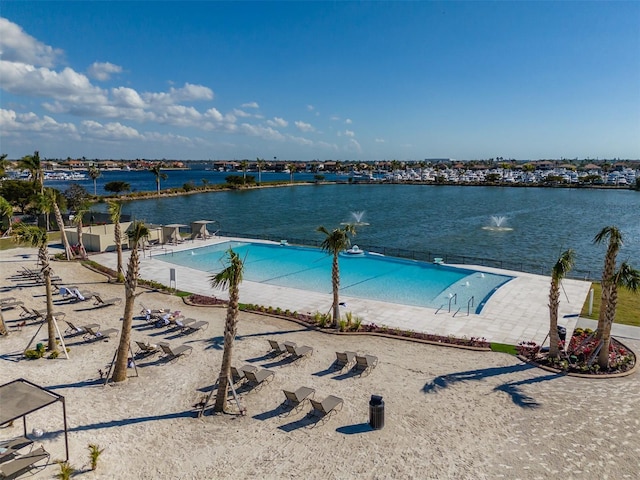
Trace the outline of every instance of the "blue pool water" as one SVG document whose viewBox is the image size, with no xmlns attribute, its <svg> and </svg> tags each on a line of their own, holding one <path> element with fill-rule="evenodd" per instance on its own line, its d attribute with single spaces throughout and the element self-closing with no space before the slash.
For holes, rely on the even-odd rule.
<svg viewBox="0 0 640 480">
<path fill-rule="evenodd" d="M 341 254 L 340 259 L 340 289 L 341 295 L 401 304 L 432 308 L 449 307 L 450 298 L 452 307 L 467 309 L 468 304 L 471 312 L 479 313 L 490 296 L 499 287 L 514 277 L 480 272 L 474 270 L 408 260 L 366 253 L 362 255 Z M 249 281 L 330 294 L 332 290 L 331 277 L 332 257 L 320 249 L 292 246 L 232 241 L 154 257 L 158 260 L 199 270 L 215 273 L 224 269 L 227 249 L 231 248 L 245 261 L 244 279 Z"/>
</svg>

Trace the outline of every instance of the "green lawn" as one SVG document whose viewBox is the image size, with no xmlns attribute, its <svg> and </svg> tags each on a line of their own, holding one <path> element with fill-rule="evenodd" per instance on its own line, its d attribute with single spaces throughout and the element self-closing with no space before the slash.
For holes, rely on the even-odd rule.
<svg viewBox="0 0 640 480">
<path fill-rule="evenodd" d="M 624 289 L 618 289 L 618 299 L 615 323 L 634 326 L 640 326 L 640 292 L 634 294 Z M 581 315 L 586 318 L 597 320 L 599 315 L 601 295 L 601 287 L 600 283 L 593 283 L 594 293 L 593 310 L 592 315 L 588 315 L 588 304 L 589 300 L 587 296 Z"/>
</svg>

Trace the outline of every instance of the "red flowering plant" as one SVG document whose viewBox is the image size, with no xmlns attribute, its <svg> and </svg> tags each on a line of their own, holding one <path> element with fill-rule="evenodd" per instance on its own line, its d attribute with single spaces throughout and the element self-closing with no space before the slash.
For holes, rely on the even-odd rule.
<svg viewBox="0 0 640 480">
<path fill-rule="evenodd" d="M 517 354 L 523 356 L 529 359 L 535 359 L 540 351 L 540 346 L 536 342 L 532 341 L 523 341 L 518 343 L 517 348 Z"/>
</svg>

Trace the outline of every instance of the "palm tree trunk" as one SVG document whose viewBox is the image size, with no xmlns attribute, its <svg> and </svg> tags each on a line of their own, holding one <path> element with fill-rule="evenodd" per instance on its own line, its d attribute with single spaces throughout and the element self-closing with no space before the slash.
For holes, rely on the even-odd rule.
<svg viewBox="0 0 640 480">
<path fill-rule="evenodd" d="M 124 280 L 123 266 L 122 253 L 122 248 L 121 227 L 119 221 L 114 224 L 114 237 L 116 245 L 117 259 L 117 276 L 119 282 Z"/>
<path fill-rule="evenodd" d="M 339 328 L 340 311 L 339 310 L 339 290 L 340 280 L 339 271 L 338 256 L 338 252 L 335 252 L 333 257 L 332 270 L 333 301 L 333 323 L 336 328 Z"/>
<path fill-rule="evenodd" d="M 602 333 L 604 329 L 611 295 L 614 272 L 615 272 L 616 260 L 617 254 L 620 246 L 610 240 L 605 259 L 605 264 L 601 284 L 602 289 L 600 309 L 597 329 L 596 334 L 596 338 L 602 339 Z"/>
<path fill-rule="evenodd" d="M 44 277 L 46 294 L 47 312 L 46 318 L 48 334 L 48 350 L 51 352 L 57 351 L 56 334 L 53 318 L 53 304 L 51 278 L 51 270 L 49 262 L 48 248 L 46 244 L 39 248 L 39 259 L 42 266 L 41 271 Z"/>
<path fill-rule="evenodd" d="M 81 218 L 77 220 L 77 232 L 80 254 L 82 259 L 85 260 L 87 259 L 87 256 L 85 248 L 83 242 L 83 227 L 82 220 Z"/>
<path fill-rule="evenodd" d="M 550 326 L 549 335 L 550 341 L 549 358 L 558 358 L 559 352 L 558 344 L 559 340 L 557 326 L 559 303 L 559 298 L 560 294 L 558 281 L 556 279 L 552 279 L 550 295 L 549 310 L 550 308 Z"/>
<path fill-rule="evenodd" d="M 135 294 L 136 291 L 139 271 L 139 258 L 137 249 L 133 249 L 129 261 L 127 275 L 125 285 L 125 307 L 119 344 L 116 357 L 115 367 L 112 379 L 115 382 L 121 382 L 126 380 L 127 376 L 127 367 L 129 355 L 132 325 L 133 321 Z"/>
<path fill-rule="evenodd" d="M 7 330 L 3 315 L 0 311 L 0 336 L 4 336 L 8 335 L 8 330 Z"/>
<path fill-rule="evenodd" d="M 228 395 L 229 381 L 231 375 L 230 370 L 232 359 L 232 354 L 233 344 L 237 330 L 237 323 L 239 296 L 239 290 L 238 286 L 231 285 L 225 325 L 224 344 L 223 356 L 216 399 L 214 407 L 214 411 L 219 412 L 224 412 Z"/>
<path fill-rule="evenodd" d="M 65 251 L 65 255 L 67 260 L 71 260 L 72 256 L 71 251 L 68 240 L 66 234 L 63 219 L 59 207 L 55 201 L 53 203 L 54 212 L 57 224 L 61 234 L 61 237 Z"/>
<path fill-rule="evenodd" d="M 618 292 L 617 286 L 614 281 L 612 283 L 609 300 L 606 313 L 606 317 L 601 332 L 601 348 L 598 357 L 598 363 L 601 369 L 608 369 L 609 365 L 609 352 L 611 341 L 611 330 L 615 317 L 617 304 Z"/>
</svg>

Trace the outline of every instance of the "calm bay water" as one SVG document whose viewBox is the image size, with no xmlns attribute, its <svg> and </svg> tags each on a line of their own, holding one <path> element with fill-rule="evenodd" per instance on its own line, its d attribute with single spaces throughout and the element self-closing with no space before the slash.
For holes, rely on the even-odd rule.
<svg viewBox="0 0 640 480">
<path fill-rule="evenodd" d="M 220 172 L 216 170 L 206 170 L 204 165 L 196 165 L 188 170 L 162 170 L 169 177 L 161 182 L 161 189 L 182 188 L 185 183 L 192 182 L 196 185 L 202 185 L 204 180 L 211 184 L 223 184 L 228 175 L 242 176 L 243 172 Z M 130 171 L 115 170 L 111 171 L 102 171 L 96 182 L 96 194 L 101 195 L 110 194 L 103 189 L 105 184 L 112 181 L 125 181 L 129 183 L 132 192 L 143 191 L 156 191 L 155 174 L 145 170 L 134 170 Z M 94 190 L 93 180 L 89 179 L 83 180 L 47 180 L 46 185 L 63 191 L 73 184 L 82 185 L 89 193 L 93 194 Z M 290 180 L 289 173 L 275 172 L 262 172 L 262 182 Z M 294 173 L 294 180 L 312 181 L 315 174 L 304 172 Z M 247 176 L 252 174 L 257 182 L 259 178 L 258 172 L 247 172 Z M 326 175 L 327 180 L 336 179 L 335 175 Z"/>
<path fill-rule="evenodd" d="M 241 234 L 247 236 L 306 240 L 311 244 L 321 241 L 323 236 L 315 231 L 320 224 L 332 230 L 344 222 L 355 222 L 353 212 L 363 212 L 361 221 L 369 224 L 358 227 L 353 242 L 368 250 L 380 251 L 385 248 L 413 250 L 427 252 L 435 256 L 458 255 L 487 258 L 505 262 L 505 268 L 518 263 L 536 266 L 540 273 L 548 274 L 552 265 L 564 249 L 573 248 L 576 252 L 576 276 L 600 277 L 606 247 L 592 244 L 593 237 L 606 225 L 615 225 L 623 231 L 626 241 L 618 256 L 640 269 L 640 193 L 629 190 L 515 188 L 381 184 L 362 185 L 327 184 L 219 192 L 131 201 L 125 204 L 123 212 L 150 223 L 163 224 L 207 219 L 216 220 L 223 232 Z M 492 225 L 492 216 L 505 218 L 503 225 L 512 229 L 499 231 L 482 228 Z"/>
</svg>

